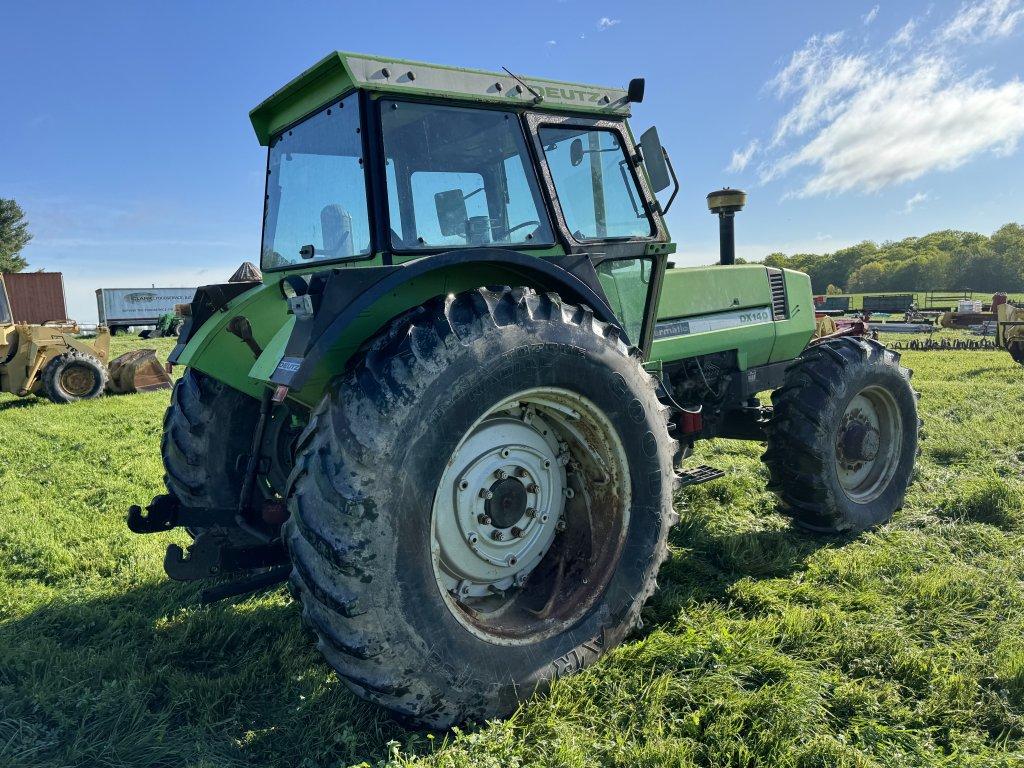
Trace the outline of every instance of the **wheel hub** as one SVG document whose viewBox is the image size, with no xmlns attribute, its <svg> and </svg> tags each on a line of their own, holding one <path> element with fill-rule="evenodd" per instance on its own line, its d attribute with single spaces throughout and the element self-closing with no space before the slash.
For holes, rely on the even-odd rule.
<svg viewBox="0 0 1024 768">
<path fill-rule="evenodd" d="M 879 434 L 877 429 L 866 423 L 858 420 L 850 421 L 845 431 L 842 440 L 842 455 L 850 462 L 872 461 L 877 457 L 879 446 Z"/>
<path fill-rule="evenodd" d="M 491 497 L 486 499 L 485 508 L 485 516 L 490 518 L 490 524 L 497 529 L 505 529 L 510 528 L 525 516 L 527 508 L 528 494 L 525 486 L 520 480 L 513 478 L 507 478 L 495 482 L 490 489 Z"/>
<path fill-rule="evenodd" d="M 95 383 L 95 376 L 92 370 L 84 366 L 72 364 L 70 364 L 60 373 L 60 380 L 62 388 L 69 394 L 76 397 L 81 397 L 89 393 L 92 389 Z"/>
<path fill-rule="evenodd" d="M 533 411 L 526 420 L 523 413 L 507 412 L 484 421 L 452 456 L 438 493 L 450 493 L 451 504 L 445 504 L 440 517 L 435 517 L 435 542 L 447 589 L 458 598 L 481 597 L 521 584 L 542 559 L 556 534 L 556 525 L 564 506 L 567 485 L 566 472 L 567 455 L 549 424 Z"/>
<path fill-rule="evenodd" d="M 902 419 L 891 393 L 878 385 L 864 389 L 851 400 L 838 426 L 835 447 L 838 478 L 845 493 L 852 499 L 860 503 L 867 503 L 883 492 L 899 461 L 902 438 Z"/>
</svg>

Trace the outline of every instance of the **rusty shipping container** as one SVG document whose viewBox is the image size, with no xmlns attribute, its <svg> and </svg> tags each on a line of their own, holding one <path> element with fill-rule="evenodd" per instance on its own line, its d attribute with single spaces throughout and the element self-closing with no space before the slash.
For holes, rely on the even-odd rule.
<svg viewBox="0 0 1024 768">
<path fill-rule="evenodd" d="M 3 276 L 11 306 L 12 315 L 16 322 L 35 323 L 42 323 L 67 319 L 67 315 L 62 274 L 58 272 L 8 273 Z"/>
</svg>

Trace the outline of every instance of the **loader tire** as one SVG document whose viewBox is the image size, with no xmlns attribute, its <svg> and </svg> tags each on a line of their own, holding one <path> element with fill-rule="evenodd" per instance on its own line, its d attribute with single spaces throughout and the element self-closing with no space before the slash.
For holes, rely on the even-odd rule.
<svg viewBox="0 0 1024 768">
<path fill-rule="evenodd" d="M 104 364 L 94 355 L 72 349 L 53 358 L 44 368 L 41 375 L 42 389 L 48 399 L 55 403 L 63 404 L 100 397 L 104 392 L 108 379 L 108 373 Z"/>
<path fill-rule="evenodd" d="M 783 508 L 801 528 L 823 533 L 861 532 L 887 522 L 902 504 L 913 473 L 918 450 L 919 428 L 917 397 L 910 383 L 911 372 L 899 364 L 899 354 L 870 339 L 847 337 L 826 341 L 809 347 L 788 367 L 784 385 L 771 394 L 774 412 L 767 426 L 767 449 L 762 458 L 769 471 L 769 487 L 779 495 Z"/>
<path fill-rule="evenodd" d="M 418 725 L 436 727 L 508 714 L 520 701 L 553 680 L 591 664 L 635 627 L 665 555 L 668 530 L 677 517 L 671 507 L 673 445 L 653 382 L 615 327 L 596 320 L 591 310 L 530 289 L 501 287 L 436 298 L 398 318 L 367 344 L 347 371 L 333 381 L 301 437 L 289 491 L 289 519 L 283 532 L 293 563 L 291 585 L 324 656 L 355 694 L 389 708 Z"/>
<path fill-rule="evenodd" d="M 238 503 L 244 472 L 244 457 L 249 453 L 253 434 L 259 417 L 259 402 L 222 382 L 189 368 L 174 386 L 170 405 L 165 413 L 161 446 L 167 490 L 188 507 L 232 507 Z"/>
<path fill-rule="evenodd" d="M 1007 350 L 1015 362 L 1021 365 L 1024 365 L 1024 339 L 1015 338 L 1017 339 L 1011 339 L 1007 344 Z"/>
</svg>

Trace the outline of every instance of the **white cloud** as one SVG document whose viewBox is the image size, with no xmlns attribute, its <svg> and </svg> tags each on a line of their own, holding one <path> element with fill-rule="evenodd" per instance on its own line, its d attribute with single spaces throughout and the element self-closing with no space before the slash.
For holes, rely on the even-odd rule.
<svg viewBox="0 0 1024 768">
<path fill-rule="evenodd" d="M 1024 0 L 982 0 L 978 2 L 965 4 L 951 21 L 940 30 L 939 37 L 944 40 L 982 41 L 994 38 L 1008 37 L 1024 19 Z"/>
<path fill-rule="evenodd" d="M 614 19 L 607 17 L 601 17 L 597 23 L 598 30 L 604 31 L 621 23 L 621 19 Z"/>
<path fill-rule="evenodd" d="M 553 47 L 557 45 L 557 41 L 552 39 L 553 40 L 549 40 L 544 44 L 548 47 Z"/>
<path fill-rule="evenodd" d="M 918 206 L 922 203 L 930 199 L 930 195 L 927 193 L 918 192 L 916 193 L 906 200 L 903 209 L 903 214 L 909 214 Z"/>
<path fill-rule="evenodd" d="M 797 97 L 796 103 L 778 123 L 771 144 L 776 145 L 791 135 L 800 135 L 822 123 L 833 119 L 843 107 L 845 98 L 864 83 L 868 75 L 868 61 L 862 56 L 840 54 L 840 47 L 843 37 L 840 33 L 823 37 L 813 36 L 802 49 L 793 54 L 789 63 L 769 84 L 780 99 L 792 95 Z"/>
<path fill-rule="evenodd" d="M 917 24 L 916 20 L 911 19 L 902 27 L 890 41 L 892 45 L 903 46 L 908 45 L 913 39 Z"/>
<path fill-rule="evenodd" d="M 736 173 L 741 172 L 745 169 L 754 155 L 760 148 L 760 141 L 757 139 L 752 139 L 743 150 L 734 150 L 732 156 L 731 161 L 727 169 L 728 171 Z"/>
<path fill-rule="evenodd" d="M 788 107 L 779 119 L 759 170 L 762 183 L 790 174 L 799 175 L 799 186 L 788 195 L 801 197 L 850 191 L 872 192 L 888 185 L 914 180 L 930 172 L 953 170 L 983 153 L 1009 154 L 1015 151 L 1024 133 L 1024 85 L 1018 76 L 997 84 L 986 73 L 965 71 L 958 57 L 959 45 L 948 33 L 955 23 L 975 40 L 980 34 L 997 35 L 1012 27 L 1015 10 L 1024 0 L 991 0 L 962 8 L 954 20 L 932 31 L 911 50 L 891 44 L 910 42 L 917 24 L 911 20 L 890 43 L 874 51 L 863 49 L 848 50 L 842 33 L 811 38 L 766 86 Z"/>
<path fill-rule="evenodd" d="M 870 9 L 866 15 L 862 18 L 863 24 L 866 26 L 871 24 L 876 18 L 878 14 L 880 9 L 880 5 L 876 5 Z"/>
</svg>

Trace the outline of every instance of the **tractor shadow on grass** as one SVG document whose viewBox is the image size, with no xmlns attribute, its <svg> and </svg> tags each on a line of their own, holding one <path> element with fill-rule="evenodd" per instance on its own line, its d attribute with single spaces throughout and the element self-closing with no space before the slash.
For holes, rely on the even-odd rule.
<svg viewBox="0 0 1024 768">
<path fill-rule="evenodd" d="M 670 534 L 671 553 L 659 572 L 659 589 L 649 604 L 655 622 L 670 621 L 687 606 L 707 602 L 728 600 L 730 588 L 744 578 L 762 579 L 784 578 L 804 569 L 810 556 L 824 548 L 840 547 L 856 539 L 856 535 L 828 536 L 809 533 L 791 525 L 785 528 L 724 532 L 717 530 L 705 519 L 695 515 L 682 519 Z"/>
<path fill-rule="evenodd" d="M 45 404 L 50 404 L 49 401 L 40 398 L 28 396 L 30 397 L 11 399 L 6 399 L 0 402 L 0 412 L 13 409 L 32 407 Z"/>
<path fill-rule="evenodd" d="M 378 763 L 388 758 L 396 743 L 405 753 L 427 755 L 435 748 L 427 733 L 406 728 L 385 710 L 356 698 L 339 680 L 317 652 L 312 635 L 302 628 L 297 608 L 282 587 L 258 596 L 199 607 L 199 586 L 154 579 L 118 592 L 73 591 L 20 617 L 0 621 L 0 765 L 108 764 L 145 765 L 213 764 L 222 765 L 283 765 L 307 758 L 314 764 Z M 673 553 L 659 572 L 659 590 L 645 611 L 649 627 L 671 621 L 690 605 L 727 600 L 730 587 L 742 578 L 781 578 L 803 568 L 808 557 L 822 547 L 842 544 L 841 540 L 806 535 L 794 529 L 720 533 L 696 516 L 688 516 L 671 534 Z"/>
<path fill-rule="evenodd" d="M 394 741 L 417 753 L 431 750 L 427 735 L 403 728 L 385 710 L 354 697 L 317 653 L 314 639 L 301 625 L 299 612 L 282 587 L 259 596 L 202 607 L 198 605 L 199 587 L 155 580 L 122 592 L 96 596 L 71 592 L 20 617 L 0 619 L 0 765 L 171 765 L 194 764 L 241 765 L 294 765 L 306 757 L 318 766 L 386 760 Z"/>
</svg>

